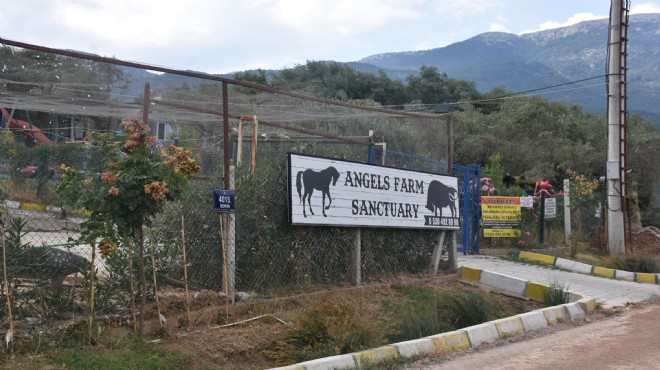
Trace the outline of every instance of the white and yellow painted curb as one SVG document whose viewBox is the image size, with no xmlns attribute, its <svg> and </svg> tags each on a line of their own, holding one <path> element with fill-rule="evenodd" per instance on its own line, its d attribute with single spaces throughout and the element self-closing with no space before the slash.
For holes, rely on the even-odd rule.
<svg viewBox="0 0 660 370">
<path fill-rule="evenodd" d="M 631 272 L 615 269 L 600 267 L 556 257 L 525 251 L 521 251 L 519 255 L 519 259 L 564 269 L 567 270 L 601 277 L 640 283 L 656 284 L 660 284 L 660 274 L 635 272 Z"/>
<path fill-rule="evenodd" d="M 596 309 L 596 300 L 576 293 L 570 293 L 571 303 L 541 309 L 449 332 L 418 339 L 397 343 L 359 352 L 313 360 L 277 368 L 277 370 L 310 370 L 355 369 L 385 361 L 421 355 L 444 354 L 455 352 L 469 348 L 476 348 L 483 344 L 493 343 L 499 339 L 523 335 L 564 321 L 582 320 Z M 460 280 L 473 283 L 509 294 L 541 301 L 543 292 L 551 290 L 549 286 L 483 270 L 463 266 L 459 269 Z"/>
</svg>

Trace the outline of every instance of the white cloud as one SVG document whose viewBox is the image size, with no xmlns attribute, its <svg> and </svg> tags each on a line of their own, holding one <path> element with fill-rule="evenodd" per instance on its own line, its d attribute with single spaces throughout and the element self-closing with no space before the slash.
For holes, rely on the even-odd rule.
<svg viewBox="0 0 660 370">
<path fill-rule="evenodd" d="M 633 6 L 630 10 L 631 15 L 632 14 L 655 13 L 660 13 L 660 5 L 657 5 L 653 3 L 640 3 L 642 4 L 637 4 Z"/>
<path fill-rule="evenodd" d="M 479 13 L 492 12 L 493 10 L 502 9 L 504 4 L 502 0 L 442 0 L 440 1 L 435 1 L 435 10 L 438 14 L 458 19 L 469 17 L 473 17 Z"/>
<path fill-rule="evenodd" d="M 273 2 L 271 8 L 266 11 L 273 15 L 279 21 L 280 25 L 290 29 L 294 29 L 309 34 L 324 34 L 346 36 L 358 34 L 374 30 L 396 21 L 405 20 L 416 20 L 423 16 L 420 12 L 413 9 L 414 1 L 399 1 L 389 0 L 385 1 L 371 0 L 354 1 L 348 0 L 322 1 L 300 0 L 278 0 Z M 304 37 L 305 33 L 298 36 Z"/>
<path fill-rule="evenodd" d="M 488 31 L 491 32 L 505 32 L 510 33 L 510 31 L 505 25 L 498 23 L 492 22 L 489 24 Z"/>
<path fill-rule="evenodd" d="M 526 30 L 519 33 L 522 34 L 563 27 L 564 27 L 579 23 L 584 21 L 608 18 L 609 16 L 598 15 L 588 12 L 584 12 L 580 13 L 577 13 L 568 18 L 565 22 L 548 21 L 541 23 L 537 29 L 530 30 Z"/>
</svg>

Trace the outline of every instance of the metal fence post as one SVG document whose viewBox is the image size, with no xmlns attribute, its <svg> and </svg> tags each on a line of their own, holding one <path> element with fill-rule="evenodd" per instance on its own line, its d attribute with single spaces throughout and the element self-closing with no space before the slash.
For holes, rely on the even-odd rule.
<svg viewBox="0 0 660 370">
<path fill-rule="evenodd" d="M 544 242 L 544 235 L 545 229 L 544 231 L 545 215 L 545 191 L 542 191 L 541 194 L 540 214 L 539 221 L 539 240 L 541 245 L 543 246 Z"/>
<path fill-rule="evenodd" d="M 571 236 L 572 232 L 571 225 L 570 197 L 570 180 L 565 178 L 563 182 L 564 192 L 564 228 L 565 242 L 567 247 L 571 248 Z"/>
<path fill-rule="evenodd" d="M 229 290 L 229 298 L 232 304 L 235 303 L 235 284 L 236 262 L 236 256 L 235 252 L 236 242 L 236 236 L 235 232 L 236 228 L 236 220 L 235 213 L 229 213 L 229 237 L 227 259 L 228 259 L 227 278 Z M 235 191 L 235 166 L 230 165 L 230 189 Z"/>
</svg>

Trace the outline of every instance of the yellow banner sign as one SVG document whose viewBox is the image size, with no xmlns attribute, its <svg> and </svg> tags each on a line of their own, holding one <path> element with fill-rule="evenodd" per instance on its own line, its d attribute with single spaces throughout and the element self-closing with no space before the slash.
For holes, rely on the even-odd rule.
<svg viewBox="0 0 660 370">
<path fill-rule="evenodd" d="M 521 212 L 520 197 L 485 196 L 481 198 L 481 212 L 482 224 L 484 228 L 484 237 L 517 237 L 521 234 L 519 228 L 521 217 Z"/>
</svg>

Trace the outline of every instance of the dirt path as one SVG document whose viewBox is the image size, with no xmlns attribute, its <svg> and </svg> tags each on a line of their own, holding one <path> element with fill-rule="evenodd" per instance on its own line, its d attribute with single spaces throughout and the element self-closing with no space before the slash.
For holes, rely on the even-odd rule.
<svg viewBox="0 0 660 370">
<path fill-rule="evenodd" d="M 622 314 L 606 320 L 602 320 L 535 338 L 484 350 L 468 351 L 449 359 L 423 360 L 409 366 L 405 369 L 475 369 L 479 368 L 500 369 L 660 369 L 660 303 L 657 299 L 652 302 L 626 309 Z"/>
</svg>

